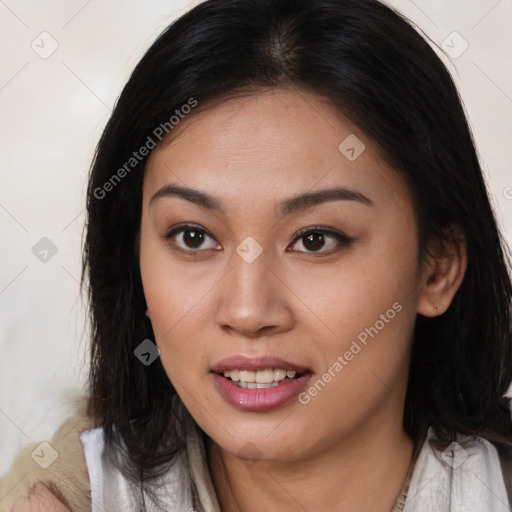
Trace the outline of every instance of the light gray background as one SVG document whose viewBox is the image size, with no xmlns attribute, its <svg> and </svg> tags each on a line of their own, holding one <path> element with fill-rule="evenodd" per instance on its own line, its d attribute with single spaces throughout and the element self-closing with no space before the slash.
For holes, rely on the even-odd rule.
<svg viewBox="0 0 512 512">
<path fill-rule="evenodd" d="M 3 50 L 0 68 L 0 166 L 0 220 L 1 232 L 0 277 L 0 475 L 7 470 L 15 454 L 28 442 L 48 438 L 69 411 L 69 402 L 82 391 L 86 374 L 88 338 L 83 305 L 78 292 L 87 171 L 98 139 L 124 83 L 145 50 L 170 21 L 198 2 L 173 1 L 65 0 L 0 0 L 0 46 Z M 497 214 L 509 244 L 512 240 L 512 192 L 511 151 L 512 119 L 511 52 L 512 0 L 394 0 L 387 2 L 409 17 L 439 45 L 443 45 L 453 58 L 443 56 L 458 85 L 470 118 Z M 57 248 L 57 253 L 44 263 L 33 254 L 32 247 L 43 237 L 48 237 Z M 59 46 L 50 56 L 44 55 L 54 44 Z"/>
</svg>

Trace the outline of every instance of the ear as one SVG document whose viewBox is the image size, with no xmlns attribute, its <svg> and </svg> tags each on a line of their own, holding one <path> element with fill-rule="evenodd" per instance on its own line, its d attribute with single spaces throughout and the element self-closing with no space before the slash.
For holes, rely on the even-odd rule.
<svg viewBox="0 0 512 512">
<path fill-rule="evenodd" d="M 463 280 L 467 267 L 467 252 L 465 238 L 461 228 L 455 225 L 450 225 L 445 231 L 445 236 L 431 245 L 430 253 L 424 265 L 420 287 L 421 291 L 418 306 L 418 313 L 427 317 L 433 317 L 443 314 L 449 307 Z"/>
</svg>

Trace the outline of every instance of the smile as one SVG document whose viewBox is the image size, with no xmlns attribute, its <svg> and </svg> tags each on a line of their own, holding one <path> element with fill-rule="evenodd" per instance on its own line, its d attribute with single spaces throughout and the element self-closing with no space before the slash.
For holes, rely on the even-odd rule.
<svg viewBox="0 0 512 512">
<path fill-rule="evenodd" d="M 222 372 L 223 376 L 228 379 L 234 384 L 241 388 L 248 389 L 265 389 L 278 386 L 302 376 L 293 370 L 275 369 L 267 369 L 265 370 L 252 371 L 246 370 L 229 370 Z"/>
</svg>

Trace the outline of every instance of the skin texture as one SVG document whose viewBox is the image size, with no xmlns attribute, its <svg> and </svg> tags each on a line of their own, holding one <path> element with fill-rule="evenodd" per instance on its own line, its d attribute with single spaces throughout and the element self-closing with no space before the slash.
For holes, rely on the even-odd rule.
<svg viewBox="0 0 512 512">
<path fill-rule="evenodd" d="M 323 100 L 300 90 L 276 89 L 227 101 L 186 118 L 171 134 L 172 138 L 152 151 L 144 179 L 140 240 L 140 267 L 148 310 L 165 370 L 188 410 L 208 436 L 209 467 L 223 512 L 263 510 L 355 510 L 390 511 L 402 486 L 411 460 L 413 443 L 403 430 L 402 419 L 415 315 L 433 316 L 445 312 L 462 280 L 467 263 L 463 244 L 439 244 L 437 257 L 420 266 L 415 213 L 410 193 L 402 176 L 384 162 L 373 142 Z M 347 351 L 360 332 L 374 325 L 396 303 L 402 308 L 323 389 L 305 405 L 296 399 L 276 409 L 262 412 L 244 412 L 229 405 L 215 387 L 210 368 L 221 359 L 238 353 L 248 356 L 272 355 L 311 370 L 313 383 Z M 278 215 L 278 203 L 292 196 L 335 186 L 347 187 L 370 198 L 371 206 L 355 200 L 330 201 L 284 216 Z M 209 211 L 180 197 L 162 197 L 149 203 L 153 195 L 166 184 L 186 186 L 217 197 L 224 204 L 225 214 Z M 327 234 L 324 246 L 315 251 L 296 235 L 300 229 L 317 225 L 343 232 L 353 241 L 340 245 Z M 187 245 L 183 231 L 166 240 L 169 229 L 187 221 L 207 232 L 200 247 Z M 355 134 L 367 148 L 352 162 L 337 147 L 350 134 Z M 259 243 L 263 252 L 249 264 L 235 250 L 248 235 Z"/>
<path fill-rule="evenodd" d="M 34 488 L 29 497 L 18 500 L 11 512 L 68 512 L 70 511 L 69 507 L 60 500 L 49 487 L 42 483 L 34 485 Z"/>
</svg>

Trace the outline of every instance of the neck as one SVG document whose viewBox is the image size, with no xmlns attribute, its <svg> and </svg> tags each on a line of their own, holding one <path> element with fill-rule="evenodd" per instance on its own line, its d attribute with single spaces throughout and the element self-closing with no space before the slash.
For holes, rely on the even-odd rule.
<svg viewBox="0 0 512 512">
<path fill-rule="evenodd" d="M 391 424 L 374 421 L 370 424 L 358 426 L 354 433 L 345 437 L 314 456 L 292 461 L 261 460 L 257 461 L 244 460 L 230 454 L 209 438 L 207 447 L 209 468 L 222 512 L 253 512 L 264 510 L 321 510 L 325 512 L 333 512 L 341 510 L 387 512 L 391 510 L 403 486 L 412 458 L 413 442 L 404 432 L 400 420 Z"/>
</svg>

